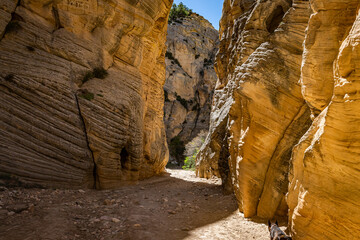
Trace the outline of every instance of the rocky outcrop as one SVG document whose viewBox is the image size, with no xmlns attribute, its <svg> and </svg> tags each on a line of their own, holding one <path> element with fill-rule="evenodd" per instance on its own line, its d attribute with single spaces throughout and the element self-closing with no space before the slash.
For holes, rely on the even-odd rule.
<svg viewBox="0 0 360 240">
<path fill-rule="evenodd" d="M 164 86 L 165 98 L 165 115 L 164 119 L 166 128 L 166 133 L 171 152 L 171 145 L 175 143 L 171 139 L 177 139 L 185 144 L 190 141 L 202 131 L 208 129 L 213 92 L 217 79 L 214 66 L 215 55 L 218 49 L 218 33 L 207 20 L 197 14 L 194 13 L 189 16 L 175 21 L 169 24 L 168 28 L 166 62 L 166 81 Z M 175 158 L 179 156 L 170 156 Z"/>
<path fill-rule="evenodd" d="M 198 156 L 198 175 L 202 177 L 209 177 L 213 175 L 221 176 L 227 189 L 233 188 L 241 211 L 248 217 L 256 215 L 268 218 L 272 218 L 276 213 L 283 214 L 287 209 L 285 199 L 288 183 L 287 177 L 291 152 L 292 148 L 306 131 L 310 123 L 310 111 L 302 97 L 299 83 L 302 48 L 305 30 L 310 12 L 307 1 L 292 1 L 279 0 L 277 1 L 225 1 L 220 30 L 221 40 L 216 69 L 219 77 L 215 93 L 213 109 L 211 115 L 210 132 Z"/>
<path fill-rule="evenodd" d="M 295 147 L 292 158 L 293 165 L 287 201 L 289 205 L 289 221 L 291 229 L 296 239 L 358 239 L 360 235 L 360 173 L 360 128 L 359 124 L 360 118 L 359 86 L 360 72 L 360 22 L 359 1 L 334 1 L 330 4 L 319 0 L 311 1 L 313 13 L 310 19 L 306 37 L 302 71 L 302 86 L 304 97 L 312 108 L 321 113 L 314 121 L 311 127 L 301 139 L 300 143 Z"/>
<path fill-rule="evenodd" d="M 114 2 L 102 1 L 25 1 L 3 0 L 0 5 L 0 97 L 2 103 L 0 109 L 0 154 L 0 173 L 2 177 L 15 179 L 28 184 L 56 187 L 91 187 L 95 184 L 97 188 L 114 188 L 131 181 L 146 178 L 163 171 L 168 157 L 163 120 L 163 86 L 165 79 L 165 69 L 164 62 L 167 19 L 172 0 L 138 1 L 119 0 Z"/>
</svg>

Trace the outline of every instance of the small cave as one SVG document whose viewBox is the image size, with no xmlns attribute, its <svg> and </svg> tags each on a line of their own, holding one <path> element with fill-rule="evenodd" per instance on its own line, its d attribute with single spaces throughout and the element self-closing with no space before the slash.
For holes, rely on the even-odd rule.
<svg viewBox="0 0 360 240">
<path fill-rule="evenodd" d="M 120 156 L 121 165 L 122 169 L 129 169 L 129 155 L 126 149 L 124 147 L 121 151 Z"/>
<path fill-rule="evenodd" d="M 273 33 L 280 24 L 282 20 L 285 13 L 282 7 L 283 6 L 277 6 L 269 16 L 266 21 L 266 24 L 267 30 L 269 33 Z"/>
</svg>

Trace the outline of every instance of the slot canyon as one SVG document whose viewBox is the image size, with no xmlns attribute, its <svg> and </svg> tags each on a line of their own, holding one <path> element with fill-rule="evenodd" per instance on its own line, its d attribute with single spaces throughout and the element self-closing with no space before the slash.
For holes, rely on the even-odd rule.
<svg viewBox="0 0 360 240">
<path fill-rule="evenodd" d="M 326 239 L 360 239 L 360 0 L 220 0 L 223 5 L 219 28 L 195 10 L 173 0 L 0 0 L 0 239 L 243 239 L 269 239 L 268 220 L 279 223 L 279 231 L 295 240 Z"/>
</svg>

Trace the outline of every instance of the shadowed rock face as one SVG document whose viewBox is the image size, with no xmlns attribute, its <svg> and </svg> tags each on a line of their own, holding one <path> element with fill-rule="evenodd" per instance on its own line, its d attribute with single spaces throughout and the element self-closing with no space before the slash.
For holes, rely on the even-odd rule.
<svg viewBox="0 0 360 240">
<path fill-rule="evenodd" d="M 163 86 L 165 79 L 164 59 L 167 18 L 172 0 L 138 1 L 119 0 L 114 2 L 92 0 L 88 1 L 18 1 L 5 0 L 0 3 L 0 97 L 2 103 L 0 109 L 0 129 L 1 133 L 0 146 L 0 173 L 3 177 L 16 179 L 22 182 L 54 187 L 91 187 L 95 184 L 97 188 L 114 188 L 131 181 L 146 178 L 163 171 L 168 158 L 168 153 L 163 122 Z"/>
<path fill-rule="evenodd" d="M 175 137 L 181 139 L 185 144 L 189 142 L 202 131 L 207 131 L 209 126 L 209 119 L 213 93 L 217 78 L 214 68 L 215 56 L 218 49 L 219 39 L 218 33 L 208 21 L 201 16 L 193 14 L 183 19 L 176 21 L 168 25 L 166 68 L 166 81 L 164 88 L 166 97 L 165 102 L 165 116 L 164 118 L 168 143 Z"/>
<path fill-rule="evenodd" d="M 297 239 L 358 239 L 360 235 L 360 147 L 360 111 L 359 95 L 360 87 L 359 83 L 360 75 L 360 24 L 359 1 L 331 1 L 331 5 L 325 1 L 316 0 L 311 2 L 313 13 L 310 19 L 305 44 L 305 51 L 303 55 L 302 80 L 302 85 L 304 96 L 310 106 L 322 111 L 314 120 L 312 125 L 294 149 L 292 158 L 293 166 L 290 176 L 289 193 L 287 199 L 289 206 L 289 221 L 291 229 Z"/>
<path fill-rule="evenodd" d="M 220 51 L 217 57 L 217 71 L 219 79 L 215 92 L 213 109 L 211 115 L 210 132 L 198 156 L 198 176 L 207 177 L 214 175 L 222 176 L 227 189 L 231 189 L 232 184 L 240 208 L 248 218 L 255 215 L 268 218 L 272 218 L 275 214 L 286 214 L 287 207 L 285 199 L 288 183 L 287 178 L 291 153 L 292 148 L 306 131 L 310 124 L 310 111 L 302 97 L 298 82 L 300 75 L 301 56 L 305 30 L 310 12 L 307 1 L 280 1 L 225 1 L 220 30 Z"/>
</svg>

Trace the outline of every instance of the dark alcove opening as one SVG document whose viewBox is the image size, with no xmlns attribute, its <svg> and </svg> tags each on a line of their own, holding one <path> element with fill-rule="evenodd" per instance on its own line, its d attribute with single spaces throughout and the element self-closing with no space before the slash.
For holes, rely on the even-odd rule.
<svg viewBox="0 0 360 240">
<path fill-rule="evenodd" d="M 266 24 L 267 29 L 269 33 L 273 33 L 278 26 L 279 26 L 282 20 L 285 13 L 282 7 L 281 6 L 277 6 L 275 10 L 271 13 L 267 19 Z"/>
<path fill-rule="evenodd" d="M 129 155 L 126 149 L 124 147 L 121 151 L 120 156 L 121 165 L 122 169 L 129 169 Z"/>
</svg>

